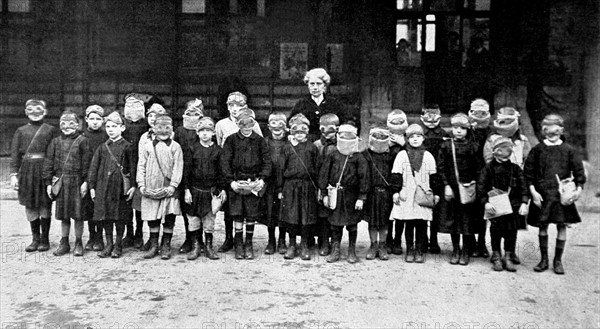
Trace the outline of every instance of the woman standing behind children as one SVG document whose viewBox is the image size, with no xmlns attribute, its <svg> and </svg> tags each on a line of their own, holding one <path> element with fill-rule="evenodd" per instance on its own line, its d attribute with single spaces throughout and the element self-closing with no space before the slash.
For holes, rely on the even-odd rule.
<svg viewBox="0 0 600 329">
<path fill-rule="evenodd" d="M 87 138 L 78 132 L 79 120 L 76 114 L 70 111 L 64 111 L 60 118 L 60 127 L 62 135 L 53 139 L 49 146 L 44 164 L 44 180 L 47 186 L 47 193 L 52 198 L 56 198 L 56 219 L 61 221 L 61 238 L 59 247 L 54 252 L 54 256 L 61 256 L 70 252 L 69 237 L 72 219 L 74 220 L 76 241 L 75 240 L 74 256 L 83 256 L 84 251 L 82 240 L 85 219 L 81 215 L 82 198 L 87 194 L 88 187 L 87 178 L 91 156 Z M 60 186 L 59 191 L 53 191 L 53 186 Z"/>
<path fill-rule="evenodd" d="M 392 208 L 392 194 L 400 189 L 401 183 L 391 172 L 393 162 L 395 157 L 390 151 L 390 132 L 384 124 L 373 123 L 369 132 L 368 150 L 363 151 L 363 155 L 367 162 L 370 181 L 370 190 L 367 196 L 365 208 L 364 217 L 369 225 L 369 233 L 371 244 L 366 256 L 366 260 L 374 260 L 377 256 L 381 260 L 388 260 L 389 256 L 385 247 L 385 240 L 387 236 L 388 225 Z"/>
<path fill-rule="evenodd" d="M 410 262 L 423 263 L 425 260 L 423 254 L 423 245 L 427 237 L 427 225 L 432 219 L 432 208 L 439 200 L 439 196 L 434 196 L 430 184 L 430 176 L 436 173 L 436 163 L 434 157 L 423 147 L 424 135 L 422 127 L 416 124 L 412 124 L 407 129 L 405 134 L 408 141 L 407 149 L 400 152 L 394 162 L 392 173 L 402 174 L 402 188 L 399 193 L 393 196 L 395 205 L 392 211 L 392 218 L 405 221 L 405 238 L 407 247 L 405 261 Z M 433 199 L 433 204 L 424 207 L 417 198 L 418 188 L 423 192 L 431 192 L 430 195 Z"/>
<path fill-rule="evenodd" d="M 287 227 L 290 242 L 284 259 L 293 259 L 296 255 L 296 236 L 301 233 L 301 242 L 300 255 L 303 260 L 311 260 L 308 244 L 308 238 L 312 239 L 311 228 L 317 221 L 317 188 L 316 183 L 318 163 L 318 150 L 316 146 L 307 140 L 309 129 L 308 119 L 303 114 L 298 114 L 290 119 L 290 142 L 285 145 L 282 156 L 281 170 L 277 174 L 277 185 L 281 188 L 282 192 L 280 196 L 282 200 L 282 219 Z"/>
<path fill-rule="evenodd" d="M 130 202 L 136 189 L 135 179 L 136 167 L 134 150 L 131 144 L 122 137 L 122 133 L 125 129 L 124 122 L 118 112 L 113 112 L 106 117 L 105 129 L 109 140 L 99 146 L 93 156 L 89 171 L 89 179 L 90 195 L 94 203 L 94 220 L 98 226 L 104 228 L 106 239 L 106 244 L 98 256 L 102 258 L 110 257 L 115 258 L 121 257 L 123 249 L 123 237 L 126 223 L 132 220 L 133 212 Z M 116 242 L 113 246 L 113 225 L 116 230 Z"/>
<path fill-rule="evenodd" d="M 478 144 L 470 136 L 470 125 L 469 118 L 464 113 L 458 113 L 451 117 L 452 133 L 453 137 L 442 144 L 437 162 L 444 186 L 444 198 L 441 205 L 440 218 L 440 232 L 451 234 L 453 249 L 450 264 L 468 265 L 470 260 L 469 250 L 476 227 L 476 221 L 481 220 L 480 204 L 474 203 L 476 194 L 476 180 L 478 179 L 482 160 L 478 153 Z M 459 183 L 465 191 L 462 196 L 459 192 Z M 461 234 L 463 239 L 463 248 L 461 253 L 460 244 Z"/>
<path fill-rule="evenodd" d="M 492 249 L 491 261 L 496 272 L 505 269 L 512 272 L 516 271 L 513 261 L 517 237 L 517 229 L 526 229 L 526 222 L 525 217 L 528 212 L 529 195 L 522 169 L 517 164 L 510 161 L 513 147 L 513 143 L 508 137 L 495 138 L 492 146 L 493 154 L 493 160 L 484 167 L 478 182 L 478 198 L 484 206 L 491 223 L 490 230 Z M 499 216 L 495 216 L 499 210 L 490 201 L 489 193 L 506 193 L 510 203 L 512 213 Z M 503 238 L 505 254 L 502 258 L 500 245 Z"/>
<path fill-rule="evenodd" d="M 533 199 L 529 209 L 528 224 L 539 228 L 539 241 L 541 256 L 541 262 L 533 268 L 537 273 L 547 270 L 549 266 L 548 253 L 548 224 L 557 224 L 557 236 L 553 266 L 555 274 L 564 274 L 562 259 L 567 237 L 566 231 L 569 224 L 580 223 L 581 219 L 574 203 L 581 195 L 586 178 L 582 161 L 574 147 L 564 142 L 561 137 L 564 133 L 564 119 L 558 115 L 552 114 L 546 116 L 542 122 L 542 132 L 545 138 L 542 142 L 533 147 L 525 163 L 525 176 Z M 576 187 L 572 193 L 561 195 L 558 180 L 562 181 L 572 177 L 573 182 Z"/>
<path fill-rule="evenodd" d="M 330 263 L 340 260 L 340 246 L 344 225 L 349 235 L 349 244 L 347 262 L 354 263 L 359 261 L 356 255 L 357 225 L 361 220 L 364 201 L 366 200 L 370 185 L 368 171 L 368 166 L 364 157 L 358 150 L 359 139 L 357 133 L 357 128 L 349 124 L 343 124 L 339 127 L 337 139 L 337 149 L 331 152 L 325 159 L 319 173 L 318 186 L 322 192 L 324 205 L 330 208 L 329 221 L 331 226 L 333 246 L 331 252 L 326 261 Z M 327 194 L 331 190 L 331 196 Z"/>
<path fill-rule="evenodd" d="M 18 128 L 13 137 L 11 149 L 11 188 L 18 190 L 18 196 L 19 204 L 25 206 L 26 217 L 30 224 L 32 235 L 32 243 L 26 247 L 25 252 L 42 251 L 49 251 L 49 233 L 51 221 L 51 211 L 52 201 L 46 193 L 46 187 L 43 177 L 43 167 L 46 156 L 47 147 L 54 138 L 60 134 L 59 129 L 44 122 L 44 118 L 47 113 L 46 104 L 43 100 L 31 99 L 25 103 L 25 113 L 29 120 L 27 124 Z"/>
</svg>

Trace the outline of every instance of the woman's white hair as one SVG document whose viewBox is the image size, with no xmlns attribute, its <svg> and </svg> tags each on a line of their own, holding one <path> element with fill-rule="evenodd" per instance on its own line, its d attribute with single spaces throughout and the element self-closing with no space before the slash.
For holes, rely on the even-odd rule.
<svg viewBox="0 0 600 329">
<path fill-rule="evenodd" d="M 321 80 L 326 84 L 324 85 L 329 85 L 331 81 L 331 77 L 330 76 L 326 71 L 325 69 L 321 68 L 315 68 L 306 72 L 306 73 L 303 80 L 307 85 L 310 78 L 313 77 L 317 78 Z"/>
</svg>

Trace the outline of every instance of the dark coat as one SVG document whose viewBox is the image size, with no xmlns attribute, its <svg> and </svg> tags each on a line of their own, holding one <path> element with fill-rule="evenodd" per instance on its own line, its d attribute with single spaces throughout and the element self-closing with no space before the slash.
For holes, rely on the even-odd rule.
<svg viewBox="0 0 600 329">
<path fill-rule="evenodd" d="M 53 126 L 39 122 L 31 122 L 18 128 L 13 137 L 11 148 L 11 164 L 10 162 L 11 173 L 17 173 L 19 186 L 18 195 L 19 203 L 27 208 L 35 209 L 44 208 L 49 208 L 52 202 L 46 193 L 46 185 L 43 180 L 43 175 L 44 157 L 36 158 L 31 158 L 25 155 L 27 151 L 30 154 L 41 154 L 45 156 L 48 146 L 54 138 L 60 135 L 60 130 Z M 40 130 L 35 140 L 32 140 L 39 128 Z"/>
<path fill-rule="evenodd" d="M 72 218 L 76 220 L 88 220 L 81 217 L 81 200 L 80 187 L 87 180 L 87 176 L 92 155 L 90 151 L 88 141 L 86 137 L 76 133 L 70 136 L 66 136 L 62 135 L 53 139 L 48 148 L 47 153 L 47 158 L 45 159 L 43 175 L 44 181 L 47 186 L 51 185 L 53 177 L 62 177 L 62 187 L 56 199 L 56 219 L 61 220 L 67 220 Z"/>
<path fill-rule="evenodd" d="M 436 162 L 444 186 L 449 185 L 452 189 L 455 197 L 449 201 L 445 201 L 442 194 L 440 202 L 440 227 L 439 231 L 444 233 L 463 234 L 469 235 L 476 233 L 478 222 L 485 223 L 483 220 L 483 209 L 479 201 L 464 205 L 460 203 L 457 178 L 455 172 L 452 151 L 452 139 L 447 139 L 442 144 Z M 478 180 L 481 168 L 482 158 L 478 153 L 478 143 L 472 139 L 468 138 L 461 141 L 455 141 L 457 165 L 460 177 L 460 183 L 466 183 Z"/>
<path fill-rule="evenodd" d="M 563 143 L 560 145 L 548 146 L 542 142 L 533 147 L 525 163 L 524 170 L 525 177 L 528 185 L 533 185 L 537 192 L 541 194 L 543 200 L 541 209 L 536 206 L 532 201 L 530 204 L 530 211 L 528 217 L 528 224 L 534 226 L 538 226 L 550 223 L 576 223 L 582 222 L 575 205 L 563 206 L 560 202 L 560 195 L 558 191 L 558 183 L 555 175 L 558 175 L 561 180 L 570 177 L 572 172 L 576 186 L 583 186 L 586 181 L 585 173 L 582 161 L 574 147 L 569 144 Z"/>
<path fill-rule="evenodd" d="M 494 188 L 506 191 L 510 189 L 509 198 L 513 210 L 513 214 L 506 215 L 491 219 L 491 229 L 500 230 L 509 230 L 526 229 L 526 219 L 518 214 L 521 204 L 529 202 L 529 194 L 528 189 L 523 172 L 519 166 L 509 161 L 503 162 L 493 160 L 483 168 L 477 186 L 479 200 L 483 206 L 488 202 L 488 192 Z"/>
<path fill-rule="evenodd" d="M 91 154 L 93 155 L 99 146 L 108 140 L 108 136 L 105 131 L 105 130 L 101 128 L 97 130 L 91 130 L 89 127 L 84 130 L 83 134 L 88 140 L 89 145 Z M 90 193 L 87 193 L 85 197 L 82 200 L 82 217 L 88 220 L 92 220 L 94 217 L 94 202 L 91 198 Z"/>
<path fill-rule="evenodd" d="M 94 220 L 100 221 L 104 220 L 117 221 L 128 220 L 131 216 L 132 210 L 130 202 L 127 202 L 127 191 L 124 190 L 123 179 L 123 175 L 127 176 L 132 187 L 136 187 L 136 170 L 135 157 L 132 145 L 122 138 L 116 141 L 109 140 L 102 144 L 96 150 L 92 159 L 88 176 L 89 188 L 95 190 L 94 211 Z M 107 149 L 108 146 L 118 163 L 114 161 Z M 122 166 L 122 173 L 118 166 Z"/>
<path fill-rule="evenodd" d="M 309 131 L 309 141 L 316 141 L 321 135 L 319 121 L 321 116 L 328 113 L 332 113 L 337 115 L 341 123 L 346 123 L 349 119 L 344 112 L 341 103 L 335 98 L 325 94 L 322 102 L 319 106 L 313 100 L 310 95 L 301 99 L 296 103 L 291 112 L 289 118 L 291 118 L 297 114 L 301 113 L 310 121 Z M 360 124 L 359 120 L 354 124 Z"/>
<path fill-rule="evenodd" d="M 362 153 L 355 153 L 349 156 L 342 155 L 337 149 L 329 154 L 325 159 L 319 171 L 318 186 L 321 190 L 323 195 L 327 195 L 327 187 L 330 185 L 334 187 L 342 176 L 341 185 L 342 189 L 338 190 L 337 203 L 336 209 L 329 211 L 329 221 L 331 225 L 338 226 L 354 225 L 360 222 L 362 218 L 362 211 L 355 210 L 355 204 L 358 199 L 366 201 L 370 186 L 368 167 L 366 160 Z M 342 175 L 342 169 L 347 158 L 348 160 Z"/>
<path fill-rule="evenodd" d="M 212 195 L 218 195 L 224 187 L 224 180 L 221 174 L 220 165 L 222 150 L 216 143 L 209 147 L 205 147 L 198 142 L 188 146 L 188 151 L 184 153 L 184 166 L 183 179 L 181 185 L 184 189 L 189 189 L 192 196 L 192 203 L 185 209 L 188 214 L 202 218 L 212 211 Z"/>
<path fill-rule="evenodd" d="M 377 153 L 367 149 L 362 153 L 368 165 L 368 176 L 371 183 L 370 188 L 364 208 L 364 218 L 369 224 L 369 228 L 378 229 L 386 228 L 390 220 L 390 214 L 393 206 L 393 202 L 392 198 L 393 194 L 400 191 L 402 184 L 402 174 L 391 174 L 395 157 L 391 152 Z"/>
<path fill-rule="evenodd" d="M 265 139 L 269 147 L 272 165 L 272 174 L 267 183 L 267 190 L 264 197 L 265 205 L 265 217 L 261 218 L 261 222 L 269 227 L 274 227 L 278 225 L 281 213 L 281 201 L 278 197 L 278 193 L 282 191 L 282 186 L 277 184 L 277 178 L 279 173 L 283 170 L 282 165 L 283 151 L 284 147 L 288 142 L 287 136 L 282 139 L 278 140 L 271 137 L 266 137 Z"/>
<path fill-rule="evenodd" d="M 319 164 L 319 155 L 317 147 L 312 143 L 307 141 L 294 146 L 288 142 L 283 149 L 281 164 L 282 170 L 280 170 L 277 176 L 277 185 L 282 188 L 283 197 L 282 202 L 282 216 L 281 220 L 289 224 L 296 225 L 308 225 L 315 224 L 317 220 L 317 188 L 316 184 Z"/>
</svg>

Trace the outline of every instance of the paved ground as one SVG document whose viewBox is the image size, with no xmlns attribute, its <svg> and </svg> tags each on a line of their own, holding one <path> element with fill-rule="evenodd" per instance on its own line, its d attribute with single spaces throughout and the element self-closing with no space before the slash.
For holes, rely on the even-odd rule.
<svg viewBox="0 0 600 329">
<path fill-rule="evenodd" d="M 25 254 L 24 247 L 31 241 L 23 210 L 15 200 L 1 200 L 0 204 L 1 274 L 1 294 L 0 307 L 2 328 L 264 328 L 284 327 L 293 328 L 395 327 L 418 328 L 493 328 L 600 327 L 599 234 L 598 213 L 583 211 L 583 223 L 569 232 L 565 261 L 566 276 L 559 276 L 550 271 L 535 274 L 532 269 L 538 260 L 536 229 L 519 232 L 518 251 L 524 262 L 516 274 L 491 271 L 489 260 L 477 259 L 467 267 L 448 265 L 450 243 L 448 236 L 440 236 L 445 253 L 436 257 L 429 255 L 425 264 L 406 264 L 399 255 L 386 262 L 364 260 L 369 239 L 363 222 L 359 227 L 359 255 L 362 261 L 354 266 L 342 261 L 336 264 L 327 264 L 324 259 L 284 261 L 281 256 L 262 256 L 253 261 L 236 261 L 230 252 L 217 261 L 203 259 L 189 263 L 181 254 L 168 261 L 142 260 L 140 251 L 127 250 L 122 259 L 100 259 L 92 252 L 81 258 L 52 256 L 51 252 Z M 262 249 L 266 241 L 266 228 L 257 227 L 256 247 Z M 51 240 L 53 250 L 59 239 L 59 224 L 53 221 Z M 182 241 L 182 222 L 177 220 L 175 243 L 177 247 Z M 218 225 L 216 239 L 219 244 L 223 238 L 222 225 Z M 598 203 L 589 193 L 584 203 Z M 554 244 L 555 230 L 551 230 L 551 251 Z"/>
</svg>

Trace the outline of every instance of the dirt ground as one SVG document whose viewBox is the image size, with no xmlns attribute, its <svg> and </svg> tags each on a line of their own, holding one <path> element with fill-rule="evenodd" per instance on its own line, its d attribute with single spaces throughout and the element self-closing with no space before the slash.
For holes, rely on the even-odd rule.
<svg viewBox="0 0 600 329">
<path fill-rule="evenodd" d="M 344 260 L 330 265 L 320 256 L 308 261 L 286 261 L 280 255 L 264 256 L 261 251 L 266 243 L 266 227 L 257 227 L 255 242 L 258 258 L 251 261 L 235 261 L 233 253 L 221 254 L 221 260 L 210 261 L 203 257 L 192 263 L 179 254 L 167 261 L 141 259 L 141 252 L 127 249 L 122 259 L 99 259 L 94 251 L 77 258 L 71 256 L 55 257 L 50 253 L 57 246 L 60 229 L 57 221 L 53 221 L 51 231 L 51 251 L 41 253 L 25 253 L 24 249 L 31 239 L 23 208 L 15 200 L 1 200 L 0 204 L 1 274 L 1 294 L 0 307 L 2 328 L 264 328 L 357 328 L 390 327 L 419 328 L 519 328 L 573 327 L 589 328 L 600 326 L 599 235 L 598 213 L 582 212 L 583 223 L 570 230 L 564 260 L 566 275 L 558 276 L 552 270 L 537 274 L 532 269 L 539 259 L 537 248 L 537 229 L 519 232 L 518 252 L 523 262 L 516 273 L 492 271 L 488 259 L 477 258 L 468 266 L 450 265 L 448 261 L 450 248 L 450 236 L 440 235 L 443 255 L 427 255 L 426 264 L 406 264 L 401 256 L 393 256 L 388 262 L 364 260 L 369 245 L 366 224 L 359 224 L 358 254 L 362 261 L 352 266 Z M 183 223 L 179 217 L 173 246 L 178 247 L 183 239 Z M 215 239 L 218 244 L 223 241 L 223 226 L 219 220 Z M 552 258 L 556 231 L 551 229 L 550 254 Z M 345 231 L 342 253 L 346 252 L 347 236 Z"/>
</svg>

